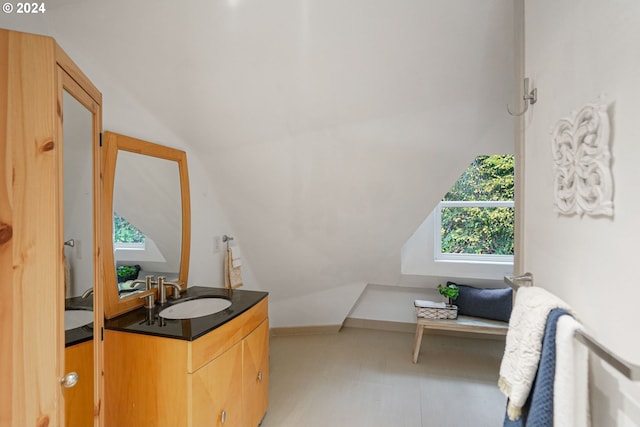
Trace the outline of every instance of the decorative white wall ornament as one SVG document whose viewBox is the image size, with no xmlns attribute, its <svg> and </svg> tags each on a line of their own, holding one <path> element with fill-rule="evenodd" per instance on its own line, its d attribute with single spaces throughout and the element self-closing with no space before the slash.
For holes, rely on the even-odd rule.
<svg viewBox="0 0 640 427">
<path fill-rule="evenodd" d="M 610 153 L 609 148 L 610 126 L 606 105 L 587 104 L 578 112 L 572 112 L 569 118 L 560 119 L 552 130 L 552 146 L 554 165 L 554 191 L 556 211 L 565 215 L 584 214 L 613 216 L 613 182 L 610 167 Z"/>
</svg>

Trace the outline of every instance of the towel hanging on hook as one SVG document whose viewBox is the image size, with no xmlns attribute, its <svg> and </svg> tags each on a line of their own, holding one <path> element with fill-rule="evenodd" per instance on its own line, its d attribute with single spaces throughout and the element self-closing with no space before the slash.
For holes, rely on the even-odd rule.
<svg viewBox="0 0 640 427">
<path fill-rule="evenodd" d="M 234 240 L 234 237 L 226 235 L 223 235 L 222 237 L 222 241 L 226 243 L 226 248 L 228 251 L 229 247 L 229 242 L 232 240 Z"/>
<path fill-rule="evenodd" d="M 534 105 L 537 101 L 537 88 L 534 88 L 529 91 L 529 78 L 524 78 L 524 92 L 523 96 L 524 104 L 524 109 L 521 113 L 516 113 L 512 112 L 508 104 L 507 105 L 507 110 L 510 115 L 515 116 L 521 116 L 527 112 L 529 105 Z"/>
<path fill-rule="evenodd" d="M 231 289 L 239 287 L 243 285 L 241 270 L 241 263 L 239 249 L 236 245 L 231 249 L 229 242 L 235 238 L 227 235 L 223 235 L 222 240 L 227 246 L 224 261 L 224 270 L 225 288 Z"/>
</svg>

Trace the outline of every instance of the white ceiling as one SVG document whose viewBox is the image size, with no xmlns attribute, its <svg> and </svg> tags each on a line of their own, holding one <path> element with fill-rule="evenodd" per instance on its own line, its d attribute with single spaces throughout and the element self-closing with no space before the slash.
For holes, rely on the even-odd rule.
<svg viewBox="0 0 640 427">
<path fill-rule="evenodd" d="M 275 299 L 303 295 L 356 282 L 397 283 L 400 249 L 475 155 L 513 151 L 513 126 L 505 108 L 513 93 L 513 9 L 511 0 L 211 0 L 187 1 L 145 0 L 78 1 L 48 0 L 44 24 L 81 67 L 98 75 L 104 95 L 105 129 L 117 130 L 118 120 L 131 120 L 127 104 L 115 102 L 124 95 L 191 148 L 189 161 L 203 162 L 208 182 L 195 183 L 197 190 L 214 192 L 261 287 L 270 291 Z M 134 136 L 155 140 L 154 129 L 142 128 Z"/>
</svg>

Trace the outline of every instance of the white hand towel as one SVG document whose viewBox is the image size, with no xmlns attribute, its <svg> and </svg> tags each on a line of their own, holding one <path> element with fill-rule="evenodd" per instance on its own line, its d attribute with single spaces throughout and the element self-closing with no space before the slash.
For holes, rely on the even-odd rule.
<svg viewBox="0 0 640 427">
<path fill-rule="evenodd" d="M 428 308 L 446 308 L 446 304 L 443 302 L 436 302 L 425 300 L 415 300 L 413 304 L 417 307 Z"/>
<path fill-rule="evenodd" d="M 242 264 L 241 256 L 241 252 L 239 247 L 230 247 L 231 252 L 232 256 L 232 262 L 233 268 L 237 268 L 241 266 Z"/>
<path fill-rule="evenodd" d="M 511 420 L 517 420 L 528 397 L 537 371 L 541 355 L 542 341 L 545 330 L 547 317 L 550 311 L 555 308 L 561 308 L 572 314 L 571 309 L 565 302 L 542 288 L 536 287 L 520 287 L 517 292 L 513 311 L 510 318 L 509 327 L 506 339 L 505 350 L 500 369 L 499 388 L 508 397 L 507 414 Z"/>
<path fill-rule="evenodd" d="M 224 264 L 224 268 L 225 288 L 235 288 L 239 287 L 243 285 L 242 279 L 241 270 L 240 266 L 236 267 L 233 266 L 232 253 L 231 249 L 227 248 L 225 255 Z"/>
<path fill-rule="evenodd" d="M 582 330 L 580 323 L 570 316 L 562 316 L 558 321 L 556 335 L 556 370 L 554 382 L 554 426 L 565 427 L 590 427 L 588 388 L 588 349 L 574 338 L 575 330 Z"/>
</svg>

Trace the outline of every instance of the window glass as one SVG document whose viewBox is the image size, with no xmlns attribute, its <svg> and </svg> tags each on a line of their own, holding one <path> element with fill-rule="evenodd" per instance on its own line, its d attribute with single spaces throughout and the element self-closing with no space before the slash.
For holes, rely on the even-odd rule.
<svg viewBox="0 0 640 427">
<path fill-rule="evenodd" d="M 436 260 L 458 260 L 500 262 L 513 262 L 514 238 L 514 158 L 510 155 L 493 155 L 491 156 L 478 156 L 467 169 L 445 196 L 436 209 L 435 221 L 436 229 Z"/>
</svg>

